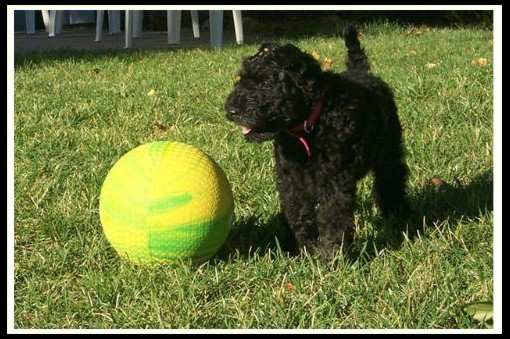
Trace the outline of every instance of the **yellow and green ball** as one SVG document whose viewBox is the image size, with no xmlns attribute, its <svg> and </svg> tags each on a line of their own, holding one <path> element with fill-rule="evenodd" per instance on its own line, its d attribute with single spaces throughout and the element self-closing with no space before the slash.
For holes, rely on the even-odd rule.
<svg viewBox="0 0 510 339">
<path fill-rule="evenodd" d="M 118 254 L 134 262 L 145 264 L 174 262 L 179 259 L 190 259 L 194 262 L 203 262 L 212 257 L 224 243 L 230 230 L 234 207 L 231 187 L 221 168 L 207 155 L 198 148 L 183 143 L 167 141 L 160 141 L 141 145 L 133 149 L 121 157 L 110 170 L 101 188 L 99 208 L 100 218 L 106 237 Z"/>
</svg>

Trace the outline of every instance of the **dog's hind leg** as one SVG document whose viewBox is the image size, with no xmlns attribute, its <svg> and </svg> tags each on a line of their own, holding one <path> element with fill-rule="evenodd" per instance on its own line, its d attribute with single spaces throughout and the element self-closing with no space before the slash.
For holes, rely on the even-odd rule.
<svg viewBox="0 0 510 339">
<path fill-rule="evenodd" d="M 406 190 L 408 173 L 408 169 L 404 159 L 402 147 L 400 142 L 400 138 L 396 138 L 392 145 L 388 145 L 382 153 L 374 167 L 374 173 L 375 177 L 374 184 L 374 197 L 381 211 L 384 216 L 397 215 L 406 216 L 409 212 L 409 208 L 406 196 Z"/>
</svg>

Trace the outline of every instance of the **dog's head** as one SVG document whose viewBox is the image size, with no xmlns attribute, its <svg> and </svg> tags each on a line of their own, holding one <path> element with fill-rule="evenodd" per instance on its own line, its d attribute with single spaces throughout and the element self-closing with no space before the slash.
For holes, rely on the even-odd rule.
<svg viewBox="0 0 510 339">
<path fill-rule="evenodd" d="M 262 45 L 256 54 L 243 60 L 236 84 L 226 101 L 225 107 L 227 118 L 241 127 L 243 133 L 248 141 L 260 142 L 274 138 L 277 134 L 290 128 L 305 119 L 309 113 L 314 94 L 317 90 L 317 80 L 321 72 L 320 64 L 309 54 L 303 52 L 291 44 L 281 46 L 276 44 L 268 43 Z"/>
</svg>

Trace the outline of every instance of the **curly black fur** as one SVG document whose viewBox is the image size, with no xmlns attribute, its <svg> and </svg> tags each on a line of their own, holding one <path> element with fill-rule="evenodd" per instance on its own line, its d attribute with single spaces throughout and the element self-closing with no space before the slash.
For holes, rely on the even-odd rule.
<svg viewBox="0 0 510 339">
<path fill-rule="evenodd" d="M 344 39 L 347 49 L 347 71 L 340 74 L 321 70 L 320 64 L 310 55 L 291 45 L 263 44 L 257 53 L 243 61 L 239 79 L 226 102 L 225 108 L 228 119 L 243 127 L 246 139 L 255 143 L 272 139 L 274 143 L 278 188 L 283 212 L 299 246 L 325 254 L 331 254 L 343 244 L 352 240 L 355 227 L 353 217 L 357 182 L 371 171 L 375 176 L 374 195 L 383 215 L 407 212 L 406 186 L 408 171 L 404 159 L 402 140 L 402 131 L 392 91 L 384 81 L 369 72 L 369 62 L 359 42 L 356 29 L 349 25 L 344 31 Z M 323 107 L 320 120 L 308 135 L 312 157 L 308 157 L 297 137 L 288 130 L 306 120 L 314 106 L 320 99 L 323 95 Z"/>
</svg>

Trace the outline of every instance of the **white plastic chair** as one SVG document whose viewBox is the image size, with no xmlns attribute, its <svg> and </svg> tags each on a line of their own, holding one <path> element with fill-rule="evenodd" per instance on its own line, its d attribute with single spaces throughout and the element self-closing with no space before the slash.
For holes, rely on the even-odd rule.
<svg viewBox="0 0 510 339">
<path fill-rule="evenodd" d="M 132 47 L 132 38 L 141 37 L 143 18 L 143 11 L 139 10 L 137 11 L 127 10 L 125 17 L 125 47 L 128 48 Z M 223 44 L 223 11 L 219 10 L 209 10 L 210 36 L 211 46 L 215 48 L 221 48 Z M 181 33 L 181 10 L 169 10 L 167 13 L 167 39 L 169 44 L 179 44 Z M 50 38 L 62 32 L 64 15 L 64 11 L 60 10 L 52 10 L 48 11 L 42 11 L 43 19 Z M 242 44 L 244 39 L 241 11 L 232 11 L 234 23 L 236 39 L 237 44 Z M 120 33 L 120 11 L 108 11 L 109 21 L 109 34 Z M 98 10 L 96 21 L 96 36 L 95 41 L 98 42 L 102 40 L 104 17 L 104 10 Z M 35 15 L 34 11 L 26 11 L 26 28 L 28 34 L 35 33 Z M 197 11 L 191 11 L 193 34 L 196 39 L 200 37 L 198 13 Z"/>
<path fill-rule="evenodd" d="M 43 17 L 44 22 L 50 37 L 54 37 L 56 34 L 60 34 L 62 31 L 64 19 L 64 11 L 60 10 L 54 11 L 42 11 Z M 108 11 L 108 30 L 110 34 L 120 33 L 120 11 Z M 102 37 L 102 28 L 104 21 L 104 10 L 97 10 L 96 27 L 96 41 L 101 41 Z"/>
<path fill-rule="evenodd" d="M 167 36 L 169 44 L 180 44 L 181 17 L 181 11 L 167 11 Z M 193 34 L 194 38 L 200 38 L 199 22 L 198 11 L 191 11 L 192 26 Z"/>
<path fill-rule="evenodd" d="M 132 37 L 138 38 L 141 37 L 143 18 L 143 10 L 131 11 L 127 10 L 125 18 L 126 36 L 126 48 L 132 48 Z M 181 11 L 167 11 L 167 40 L 169 44 L 176 44 L 180 43 L 181 13 Z M 192 25 L 194 38 L 200 38 L 199 27 L 198 11 L 191 11 Z"/>
<path fill-rule="evenodd" d="M 25 23 L 26 33 L 29 34 L 34 34 L 35 32 L 35 11 L 33 10 L 26 10 L 25 13 Z"/>
<path fill-rule="evenodd" d="M 211 10 L 209 18 L 210 18 L 210 25 L 211 45 L 216 48 L 221 48 L 223 44 L 223 11 L 215 11 Z M 244 41 L 244 39 L 241 10 L 232 10 L 236 40 L 237 44 L 242 44 Z"/>
<path fill-rule="evenodd" d="M 46 10 L 42 10 L 42 15 L 45 28 L 46 32 L 49 32 L 49 12 L 51 11 Z"/>
<path fill-rule="evenodd" d="M 109 34 L 115 34 L 120 33 L 120 11 L 108 11 L 108 30 Z M 96 20 L 96 36 L 95 41 L 98 42 L 102 40 L 103 31 L 104 15 L 104 10 L 98 10 Z"/>
<path fill-rule="evenodd" d="M 35 34 L 35 10 L 25 10 L 25 16 L 26 34 Z M 41 12 L 46 32 L 50 32 L 50 12 L 54 12 L 56 11 L 41 10 Z M 51 31 L 54 37 L 56 31 L 55 20 L 58 17 L 54 16 L 52 18 L 53 21 Z M 61 31 L 61 28 L 57 31 Z M 62 20 L 59 21 L 62 23 Z"/>
<path fill-rule="evenodd" d="M 126 11 L 126 48 L 132 47 L 132 37 L 141 37 L 143 11 Z M 223 11 L 209 10 L 211 46 L 215 48 L 221 48 L 223 44 Z M 180 44 L 181 16 L 182 10 L 171 10 L 167 12 L 167 38 L 169 44 Z M 244 39 L 241 11 L 233 11 L 233 16 L 237 44 L 242 44 Z M 200 36 L 198 15 L 198 11 L 191 11 L 193 34 L 196 39 Z M 128 34 L 129 30 L 133 33 Z"/>
<path fill-rule="evenodd" d="M 48 19 L 48 29 L 49 37 L 55 37 L 56 34 L 61 34 L 62 32 L 64 15 L 64 11 L 60 10 L 50 10 L 48 14 L 49 18 Z"/>
<path fill-rule="evenodd" d="M 215 48 L 221 48 L 223 45 L 223 11 L 209 11 L 209 25 L 211 40 L 211 46 Z M 176 44 L 180 43 L 181 31 L 181 26 L 180 21 L 181 11 L 167 11 L 168 21 L 168 44 Z M 234 22 L 234 26 L 236 37 L 236 41 L 238 44 L 242 44 L 244 40 L 243 27 L 243 21 L 241 11 L 232 11 Z M 193 34 L 196 38 L 200 36 L 198 24 L 198 14 L 197 15 L 196 23 L 197 21 L 196 28 L 193 24 Z M 193 20 L 193 12 L 197 12 L 192 10 L 192 22 Z M 197 32 L 195 34 L 195 28 Z"/>
</svg>

